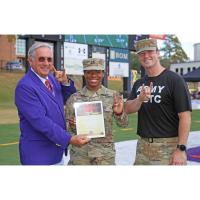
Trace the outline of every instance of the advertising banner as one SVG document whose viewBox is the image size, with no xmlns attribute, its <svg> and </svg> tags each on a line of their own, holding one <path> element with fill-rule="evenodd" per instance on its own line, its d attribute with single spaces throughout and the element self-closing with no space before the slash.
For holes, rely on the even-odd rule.
<svg viewBox="0 0 200 200">
<path fill-rule="evenodd" d="M 79 43 L 86 44 L 101 46 L 111 47 L 122 48 L 128 48 L 128 35 L 65 35 L 65 42 Z"/>
<path fill-rule="evenodd" d="M 72 75 L 83 75 L 83 67 L 82 63 L 83 59 L 87 59 L 88 57 L 88 46 L 84 44 L 70 43 L 65 42 L 64 45 L 64 67 L 67 73 L 67 74 Z"/>
<path fill-rule="evenodd" d="M 109 72 L 109 76 L 127 77 L 129 76 L 129 55 L 129 51 L 124 49 L 121 49 L 111 48 L 110 51 Z"/>
<path fill-rule="evenodd" d="M 125 77 L 128 77 L 129 75 L 129 64 L 127 63 L 113 62 L 109 62 L 109 76 Z"/>
</svg>

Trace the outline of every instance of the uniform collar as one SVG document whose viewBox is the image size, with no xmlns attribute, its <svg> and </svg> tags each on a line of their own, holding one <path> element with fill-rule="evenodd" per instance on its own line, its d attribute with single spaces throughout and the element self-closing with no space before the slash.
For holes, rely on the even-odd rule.
<svg viewBox="0 0 200 200">
<path fill-rule="evenodd" d="M 92 91 L 89 90 L 86 86 L 80 91 L 82 95 L 91 96 L 96 96 L 97 94 L 97 96 L 102 94 L 106 94 L 106 89 L 102 84 L 101 86 L 96 92 Z"/>
</svg>

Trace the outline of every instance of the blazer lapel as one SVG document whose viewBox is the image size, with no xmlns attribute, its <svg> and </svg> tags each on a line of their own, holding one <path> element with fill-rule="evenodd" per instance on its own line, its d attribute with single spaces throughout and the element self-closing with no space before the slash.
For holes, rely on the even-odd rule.
<svg viewBox="0 0 200 200">
<path fill-rule="evenodd" d="M 42 91 L 46 93 L 51 99 L 57 103 L 57 102 L 54 96 L 52 96 L 54 95 L 50 93 L 46 87 L 42 82 L 33 71 L 29 70 L 28 73 L 33 81 L 35 81 L 33 82 L 37 84 L 35 85 L 38 85 Z"/>
<path fill-rule="evenodd" d="M 35 73 L 30 70 L 27 72 L 28 74 L 37 86 L 39 86 L 41 90 L 47 94 L 58 106 L 60 110 L 60 111 L 62 114 L 63 120 L 65 121 L 64 111 L 63 104 L 61 103 L 57 93 L 58 89 L 57 86 L 58 88 L 56 81 L 55 83 L 56 79 L 55 81 L 51 76 L 48 76 L 48 77 L 51 82 L 52 83 L 55 95 L 55 96 L 49 92 L 45 85 L 42 82 L 36 75 Z M 61 100 L 62 102 L 62 99 Z"/>
</svg>

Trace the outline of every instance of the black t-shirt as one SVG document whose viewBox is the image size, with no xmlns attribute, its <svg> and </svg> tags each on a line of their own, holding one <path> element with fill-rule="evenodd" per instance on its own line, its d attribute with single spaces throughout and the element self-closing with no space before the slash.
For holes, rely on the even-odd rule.
<svg viewBox="0 0 200 200">
<path fill-rule="evenodd" d="M 151 81 L 153 84 L 153 88 L 151 92 L 151 97 L 148 103 L 143 102 L 138 112 L 138 124 L 137 133 L 142 137 L 154 137 L 158 138 L 173 137 L 178 136 L 178 130 L 179 120 L 178 113 L 186 111 L 191 111 L 191 102 L 189 93 L 187 85 L 182 77 L 173 72 L 168 70 L 164 70 L 161 74 L 155 77 L 151 77 L 145 76 L 141 79 L 136 81 L 133 87 L 130 95 L 128 100 L 132 100 L 136 98 L 140 93 L 141 88 L 143 83 L 147 86 L 149 86 Z"/>
</svg>

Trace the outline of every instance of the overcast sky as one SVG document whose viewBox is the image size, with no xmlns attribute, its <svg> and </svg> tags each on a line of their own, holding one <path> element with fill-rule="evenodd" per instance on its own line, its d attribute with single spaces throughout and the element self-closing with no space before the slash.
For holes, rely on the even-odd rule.
<svg viewBox="0 0 200 200">
<path fill-rule="evenodd" d="M 200 35 L 196 34 L 184 35 L 185 34 L 180 34 L 178 35 L 177 35 L 181 43 L 183 48 L 187 54 L 188 56 L 189 58 L 190 56 L 190 60 L 193 60 L 194 58 L 194 46 L 192 46 L 196 43 L 200 43 Z"/>
</svg>

